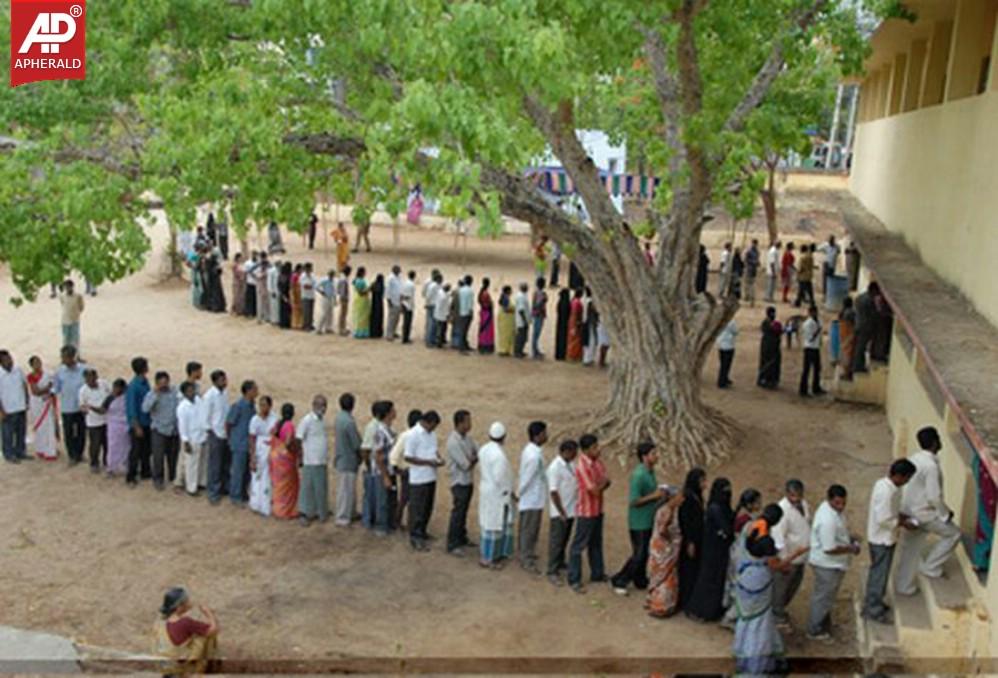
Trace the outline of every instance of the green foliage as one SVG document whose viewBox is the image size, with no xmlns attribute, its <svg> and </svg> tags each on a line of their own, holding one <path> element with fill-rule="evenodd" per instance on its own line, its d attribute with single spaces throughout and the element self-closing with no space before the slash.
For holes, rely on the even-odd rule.
<svg viewBox="0 0 998 678">
<path fill-rule="evenodd" d="M 0 91 L 0 134 L 17 138 L 22 144 L 2 159 L 0 262 L 7 262 L 23 295 L 76 269 L 96 280 L 114 280 L 137 268 L 149 247 L 138 218 L 147 190 L 162 199 L 172 228 L 193 226 L 197 205 L 228 206 L 237 235 L 273 219 L 303 229 L 318 191 L 357 205 L 353 218 L 362 222 L 378 204 L 394 216 L 403 213 L 408 189 L 417 182 L 441 203 L 444 215 L 478 218 L 483 236 L 501 232 L 500 196 L 479 184 L 483 164 L 518 171 L 545 151 L 547 140 L 524 111 L 524 97 L 532 96 L 554 109 L 559 102 L 573 102 L 576 127 L 601 128 L 639 153 L 649 173 L 665 177 L 655 207 L 664 211 L 689 174 L 685 164 L 668 176 L 673 151 L 664 139 L 665 121 L 643 49 L 643 29 L 658 32 L 674 69 L 677 27 L 666 20 L 680 4 L 677 0 L 312 0 L 92 0 L 88 5 L 88 72 L 86 81 L 37 83 Z M 677 120 L 684 143 L 708 155 L 717 200 L 731 203 L 728 183 L 742 179 L 745 165 L 768 149 L 794 147 L 804 122 L 827 103 L 828 92 L 841 70 L 856 71 L 864 54 L 857 3 L 833 2 L 809 30 L 787 33 L 788 18 L 806 4 L 803 0 L 733 0 L 707 3 L 695 26 L 703 85 L 702 108 Z M 781 39 L 787 68 L 743 130 L 729 134 L 723 125 L 770 52 L 774 39 Z M 349 160 L 314 154 L 284 140 L 288 135 L 320 132 L 360 140 L 365 151 Z M 871 0 L 865 8 L 880 13 L 897 12 L 897 1 Z M 0 47 L 9 48 L 8 14 L 0 18 Z"/>
</svg>

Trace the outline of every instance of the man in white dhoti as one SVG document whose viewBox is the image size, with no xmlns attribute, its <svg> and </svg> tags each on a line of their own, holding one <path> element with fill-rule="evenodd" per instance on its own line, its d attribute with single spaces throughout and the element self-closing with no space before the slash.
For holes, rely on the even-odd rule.
<svg viewBox="0 0 998 678">
<path fill-rule="evenodd" d="M 515 512 L 514 473 L 502 445 L 506 436 L 506 430 L 503 424 L 496 422 L 489 429 L 490 442 L 480 448 L 478 455 L 480 472 L 479 495 L 480 546 L 481 550 L 480 566 L 500 570 L 503 561 L 513 554 L 513 520 Z"/>
<path fill-rule="evenodd" d="M 903 489 L 901 513 L 914 519 L 918 526 L 903 532 L 900 542 L 899 564 L 894 578 L 895 590 L 901 595 L 914 595 L 918 590 L 916 579 L 918 570 L 929 579 L 943 577 L 943 567 L 960 541 L 962 530 L 952 522 L 954 513 L 945 505 L 943 493 L 943 479 L 937 456 L 942 447 L 940 436 L 934 427 L 925 427 L 918 431 L 917 438 L 921 450 L 910 457 L 910 461 L 916 466 L 916 473 Z M 928 534 L 935 534 L 939 539 L 923 557 L 923 551 Z"/>
</svg>

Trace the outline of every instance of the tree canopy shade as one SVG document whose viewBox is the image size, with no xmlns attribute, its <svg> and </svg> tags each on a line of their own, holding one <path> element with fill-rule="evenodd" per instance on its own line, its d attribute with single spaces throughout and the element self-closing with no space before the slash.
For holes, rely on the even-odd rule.
<svg viewBox="0 0 998 678">
<path fill-rule="evenodd" d="M 172 223 L 191 223 L 196 203 L 230 201 L 237 232 L 273 218 L 301 228 L 319 189 L 357 197 L 363 210 L 376 201 L 399 213 L 409 186 L 417 181 L 441 199 L 444 214 L 463 217 L 474 210 L 485 233 L 497 233 L 502 212 L 526 220 L 575 251 L 615 346 L 610 397 L 598 424 L 614 438 L 629 442 L 652 437 L 685 463 L 708 461 L 728 448 L 734 428 L 701 402 L 699 376 L 714 337 L 736 310 L 737 300 L 694 293 L 693 282 L 703 218 L 708 205 L 739 200 L 729 189 L 744 179 L 766 136 L 786 132 L 785 119 L 815 86 L 827 86 L 827 68 L 858 69 L 863 50 L 856 13 L 897 11 L 892 2 L 872 0 L 865 5 L 829 0 L 230 0 L 92 0 L 88 6 L 88 80 L 81 82 L 31 84 L 0 93 L 0 129 L 21 142 L 4 160 L 4 175 L 24 175 L 4 188 L 3 227 L 28 222 L 32 230 L 16 229 L 14 243 L 0 244 L 0 259 L 10 262 L 26 295 L 70 266 L 112 279 L 134 268 L 148 246 L 134 219 L 145 189 L 161 196 Z M 627 224 L 614 208 L 575 132 L 579 128 L 599 128 L 639 149 L 652 173 L 665 178 L 645 224 Z M 564 215 L 522 178 L 522 168 L 548 148 L 560 159 L 584 201 L 593 224 L 586 226 Z M 657 265 L 646 266 L 635 231 L 657 235 Z M 46 249 L 63 257 L 40 269 L 23 264 Z M 43 223 L 56 230 L 39 246 L 34 240 Z M 88 251 L 87 232 L 107 245 Z"/>
</svg>

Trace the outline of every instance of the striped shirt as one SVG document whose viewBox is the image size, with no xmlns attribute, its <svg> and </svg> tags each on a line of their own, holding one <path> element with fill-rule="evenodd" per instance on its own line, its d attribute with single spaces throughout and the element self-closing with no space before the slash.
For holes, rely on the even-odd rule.
<svg viewBox="0 0 998 678">
<path fill-rule="evenodd" d="M 582 452 L 578 457 L 575 471 L 579 489 L 576 511 L 576 516 L 580 518 L 592 518 L 599 517 L 603 512 L 603 502 L 602 493 L 595 494 L 589 491 L 598 487 L 607 477 L 605 466 L 599 459 L 594 460 Z"/>
</svg>

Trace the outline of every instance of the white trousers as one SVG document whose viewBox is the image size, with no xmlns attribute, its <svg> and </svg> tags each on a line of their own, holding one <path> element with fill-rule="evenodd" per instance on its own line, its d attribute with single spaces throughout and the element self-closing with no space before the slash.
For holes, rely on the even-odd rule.
<svg viewBox="0 0 998 678">
<path fill-rule="evenodd" d="M 902 595 L 912 595 L 918 591 L 916 580 L 919 570 L 924 576 L 936 578 L 943 574 L 943 567 L 961 539 L 961 530 L 951 522 L 936 519 L 920 525 L 916 530 L 903 530 L 900 540 L 897 568 L 894 579 L 895 590 Z M 930 534 L 940 537 L 927 553 L 923 554 L 926 542 Z"/>
</svg>

